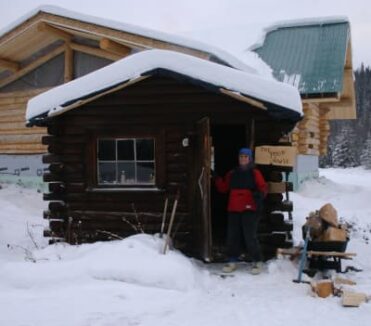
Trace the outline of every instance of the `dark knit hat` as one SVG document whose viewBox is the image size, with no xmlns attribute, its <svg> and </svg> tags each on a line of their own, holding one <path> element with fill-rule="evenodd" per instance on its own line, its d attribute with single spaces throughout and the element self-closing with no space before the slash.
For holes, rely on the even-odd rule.
<svg viewBox="0 0 371 326">
<path fill-rule="evenodd" d="M 252 150 L 248 148 L 241 148 L 239 152 L 239 155 L 245 155 L 249 156 L 250 159 L 253 159 Z"/>
</svg>

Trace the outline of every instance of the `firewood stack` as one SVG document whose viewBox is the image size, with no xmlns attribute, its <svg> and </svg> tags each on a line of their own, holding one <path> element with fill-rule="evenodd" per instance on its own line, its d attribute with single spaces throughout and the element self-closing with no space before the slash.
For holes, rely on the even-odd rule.
<svg viewBox="0 0 371 326">
<path fill-rule="evenodd" d="M 307 222 L 303 226 L 303 238 L 307 227 L 310 227 L 310 234 L 312 241 L 324 242 L 335 241 L 339 241 L 343 242 L 347 241 L 348 237 L 348 232 L 346 226 L 339 223 L 336 209 L 329 203 L 328 203 L 315 212 L 311 212 L 307 218 Z"/>
</svg>

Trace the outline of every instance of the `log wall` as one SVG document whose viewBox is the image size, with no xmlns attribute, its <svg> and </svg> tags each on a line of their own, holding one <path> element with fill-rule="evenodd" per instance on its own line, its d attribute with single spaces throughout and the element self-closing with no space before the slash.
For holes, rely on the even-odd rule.
<svg viewBox="0 0 371 326">
<path fill-rule="evenodd" d="M 0 93 L 0 153 L 5 154 L 32 154 L 45 153 L 47 149 L 41 142 L 42 137 L 46 134 L 46 130 L 43 128 L 27 128 L 25 117 L 27 103 L 29 99 L 46 90 L 47 89 L 39 89 L 31 91 L 23 91 L 8 93 Z"/>
<path fill-rule="evenodd" d="M 310 155 L 314 155 L 318 156 L 327 154 L 328 139 L 330 132 L 330 128 L 328 116 L 328 109 L 321 108 L 315 104 L 304 104 L 303 107 L 304 117 L 296 126 L 292 133 L 292 141 L 294 146 L 296 146 L 298 154 Z"/>
</svg>

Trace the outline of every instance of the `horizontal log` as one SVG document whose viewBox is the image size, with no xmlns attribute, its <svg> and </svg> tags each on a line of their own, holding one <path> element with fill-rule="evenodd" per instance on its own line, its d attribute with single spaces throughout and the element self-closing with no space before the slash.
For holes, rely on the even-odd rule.
<svg viewBox="0 0 371 326">
<path fill-rule="evenodd" d="M 65 220 L 67 217 L 67 212 L 66 210 L 62 211 L 58 211 L 52 210 L 54 211 L 48 210 L 44 210 L 43 213 L 43 218 L 46 219 L 52 219 Z"/>
<path fill-rule="evenodd" d="M 132 209 L 131 202 L 115 201 L 109 201 L 111 202 L 91 201 L 69 201 L 68 204 L 69 211 L 84 210 L 88 208 L 95 211 L 102 211 L 102 212 L 110 210 L 117 211 L 129 211 Z M 154 202 L 154 201 L 149 203 L 142 200 L 138 201 L 140 202 L 135 202 L 137 211 L 159 211 L 163 210 L 163 201 Z M 189 213 L 189 208 L 182 203 L 178 204 L 177 213 Z"/>
<path fill-rule="evenodd" d="M 42 157 L 42 161 L 44 164 L 53 163 L 61 163 L 62 161 L 62 157 L 58 155 L 52 154 L 44 154 Z"/>
<path fill-rule="evenodd" d="M 7 153 L 11 154 L 12 153 L 16 154 L 29 153 L 45 153 L 46 151 L 45 147 L 43 145 L 35 144 L 0 144 L 0 153 Z"/>
<path fill-rule="evenodd" d="M 43 92 L 44 92 L 51 88 L 49 87 L 45 87 L 47 88 L 42 88 L 27 90 L 20 91 L 4 92 L 0 92 L 0 99 L 9 98 L 11 99 L 16 98 L 24 98 L 28 99 L 33 97 Z"/>
<path fill-rule="evenodd" d="M 269 178 L 269 181 L 274 182 L 281 182 L 283 179 L 282 173 L 277 171 L 271 171 Z"/>
<path fill-rule="evenodd" d="M 29 144 L 35 144 L 39 145 L 41 143 L 41 139 L 43 136 L 39 134 L 29 135 L 1 135 L 0 133 L 0 145 L 9 145 L 14 144 L 18 145 Z"/>
<path fill-rule="evenodd" d="M 49 153 L 56 154 L 80 154 L 84 152 L 84 147 L 82 143 L 82 146 L 65 146 L 62 144 L 52 144 L 46 147 Z"/>
<path fill-rule="evenodd" d="M 64 178 L 60 175 L 55 174 L 51 173 L 44 173 L 43 176 L 43 181 L 46 182 L 63 182 L 64 180 Z"/>
<path fill-rule="evenodd" d="M 293 191 L 293 183 L 291 182 L 269 182 L 268 185 L 269 193 L 283 193 L 287 191 Z"/>
<path fill-rule="evenodd" d="M 4 124 L 0 124 L 0 134 L 4 129 L 4 131 L 8 130 L 17 129 L 26 129 L 26 124 L 25 126 L 26 121 L 22 122 L 15 122 Z"/>
<path fill-rule="evenodd" d="M 44 193 L 43 196 L 43 200 L 46 201 L 60 200 L 64 200 L 65 196 L 63 193 Z"/>
<path fill-rule="evenodd" d="M 268 215 L 269 223 L 275 225 L 280 225 L 284 223 L 284 214 L 280 213 L 272 213 Z"/>
<path fill-rule="evenodd" d="M 28 128 L 24 126 L 21 128 L 17 129 L 1 130 L 0 134 L 3 135 L 26 135 L 39 134 L 44 135 L 44 128 L 37 127 L 29 128 Z M 41 145 L 41 142 L 40 143 Z"/>
<path fill-rule="evenodd" d="M 266 201 L 270 203 L 278 203 L 282 202 L 283 198 L 283 197 L 282 193 L 268 193 L 267 198 L 266 196 Z"/>
<path fill-rule="evenodd" d="M 2 106 L 0 106 L 0 119 L 6 119 L 4 118 L 15 117 L 24 119 L 22 121 L 26 120 L 25 119 L 25 108 L 14 107 L 12 108 L 5 108 Z"/>
<path fill-rule="evenodd" d="M 53 213 L 57 211 L 64 212 L 62 211 L 66 211 L 67 208 L 65 203 L 61 201 L 51 201 L 50 203 L 49 201 L 48 207 L 49 211 L 51 211 Z"/>
<path fill-rule="evenodd" d="M 261 243 L 268 243 L 272 245 L 280 245 L 286 242 L 287 237 L 286 233 L 282 232 L 283 233 L 272 233 L 262 234 L 258 234 L 258 238 Z"/>
<path fill-rule="evenodd" d="M 270 211 L 277 211 L 292 212 L 293 210 L 293 203 L 290 201 L 284 201 L 280 203 L 268 203 L 270 204 L 266 206 L 268 207 Z"/>
</svg>

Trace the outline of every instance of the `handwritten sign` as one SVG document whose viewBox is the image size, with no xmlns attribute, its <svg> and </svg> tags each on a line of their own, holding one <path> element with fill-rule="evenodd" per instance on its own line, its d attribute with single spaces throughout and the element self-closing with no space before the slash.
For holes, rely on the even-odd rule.
<svg viewBox="0 0 371 326">
<path fill-rule="evenodd" d="M 295 165 L 296 157 L 296 148 L 289 146 L 260 146 L 255 148 L 255 163 L 265 165 L 272 165 L 279 166 L 292 167 Z"/>
</svg>

